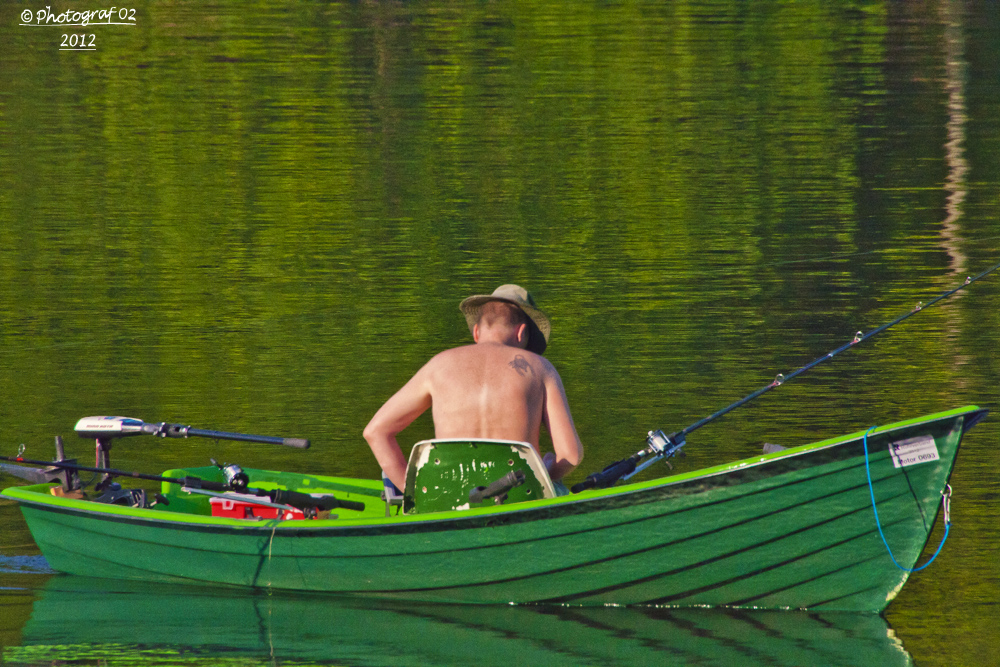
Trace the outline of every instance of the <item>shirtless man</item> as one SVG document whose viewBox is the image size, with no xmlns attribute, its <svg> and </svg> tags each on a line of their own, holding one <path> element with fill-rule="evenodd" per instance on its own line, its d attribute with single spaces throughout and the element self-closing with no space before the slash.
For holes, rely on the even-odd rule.
<svg viewBox="0 0 1000 667">
<path fill-rule="evenodd" d="M 377 411 L 363 433 L 385 474 L 399 489 L 403 489 L 407 465 L 396 436 L 428 408 L 432 408 L 436 438 L 489 438 L 530 442 L 538 451 L 540 426 L 544 423 L 552 439 L 554 452 L 545 455 L 545 462 L 553 482 L 558 482 L 582 461 L 583 449 L 572 418 L 561 379 L 553 365 L 541 355 L 546 346 L 551 327 L 547 316 L 536 307 L 529 293 L 517 285 L 503 285 L 491 294 L 468 297 L 460 305 L 476 343 L 441 352 L 432 358 L 394 395 Z"/>
</svg>

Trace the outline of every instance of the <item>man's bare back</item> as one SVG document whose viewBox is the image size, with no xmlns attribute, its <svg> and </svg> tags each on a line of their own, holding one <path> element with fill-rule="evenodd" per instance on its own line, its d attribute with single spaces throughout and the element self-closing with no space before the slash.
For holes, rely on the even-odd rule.
<svg viewBox="0 0 1000 667">
<path fill-rule="evenodd" d="M 528 442 L 538 447 L 546 384 L 552 385 L 553 368 L 544 358 L 531 352 L 496 343 L 483 343 L 448 350 L 436 356 L 427 365 L 427 379 L 431 395 L 436 438 L 468 437 L 506 439 Z"/>
<path fill-rule="evenodd" d="M 385 473 L 397 487 L 403 488 L 406 464 L 395 436 L 427 409 L 432 408 L 436 438 L 488 438 L 526 441 L 538 449 L 541 424 L 545 424 L 552 438 L 554 454 L 545 456 L 552 479 L 558 481 L 582 460 L 583 453 L 559 374 L 547 359 L 527 349 L 529 338 L 527 325 L 487 318 L 472 325 L 474 344 L 441 352 L 425 364 L 373 417 L 363 433 Z"/>
</svg>

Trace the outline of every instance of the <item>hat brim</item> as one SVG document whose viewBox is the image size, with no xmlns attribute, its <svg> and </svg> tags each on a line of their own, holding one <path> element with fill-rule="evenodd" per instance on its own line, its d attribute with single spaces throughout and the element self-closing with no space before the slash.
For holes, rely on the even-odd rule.
<svg viewBox="0 0 1000 667">
<path fill-rule="evenodd" d="M 479 319 L 479 315 L 483 305 L 491 301 L 500 301 L 512 304 L 522 310 L 528 316 L 528 323 L 529 337 L 527 349 L 538 354 L 543 354 L 547 346 L 547 342 L 551 329 L 551 324 L 544 312 L 528 304 L 498 296 L 488 295 L 475 295 L 467 298 L 461 302 L 460 308 L 465 316 L 470 333 Z"/>
</svg>

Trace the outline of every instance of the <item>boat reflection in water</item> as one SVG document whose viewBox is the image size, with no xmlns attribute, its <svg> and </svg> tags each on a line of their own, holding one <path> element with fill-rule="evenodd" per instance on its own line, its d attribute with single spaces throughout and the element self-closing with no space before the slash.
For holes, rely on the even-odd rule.
<svg viewBox="0 0 1000 667">
<path fill-rule="evenodd" d="M 39 590 L 19 645 L 3 649 L 4 664 L 40 664 L 85 660 L 89 664 L 161 665 L 168 655 L 172 664 L 281 664 L 420 665 L 473 664 L 478 666 L 522 664 L 555 665 L 860 665 L 909 665 L 913 662 L 883 618 L 876 614 L 653 608 L 589 608 L 554 606 L 493 606 L 404 603 L 290 593 L 252 594 L 226 589 L 155 585 L 62 575 L 53 577 Z"/>
</svg>

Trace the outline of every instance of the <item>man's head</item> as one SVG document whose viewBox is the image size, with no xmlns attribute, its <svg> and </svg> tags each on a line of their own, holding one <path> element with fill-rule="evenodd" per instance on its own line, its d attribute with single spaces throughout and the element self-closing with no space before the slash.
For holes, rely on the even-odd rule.
<svg viewBox="0 0 1000 667">
<path fill-rule="evenodd" d="M 528 292 L 519 286 L 508 284 L 498 288 L 490 295 L 476 295 L 463 300 L 459 306 L 466 318 L 470 331 L 474 330 L 477 324 L 482 328 L 502 326 L 517 329 L 522 324 L 526 325 L 527 340 L 526 349 L 541 354 L 545 351 L 551 329 L 551 325 L 547 316 L 535 306 L 534 300 Z"/>
</svg>

